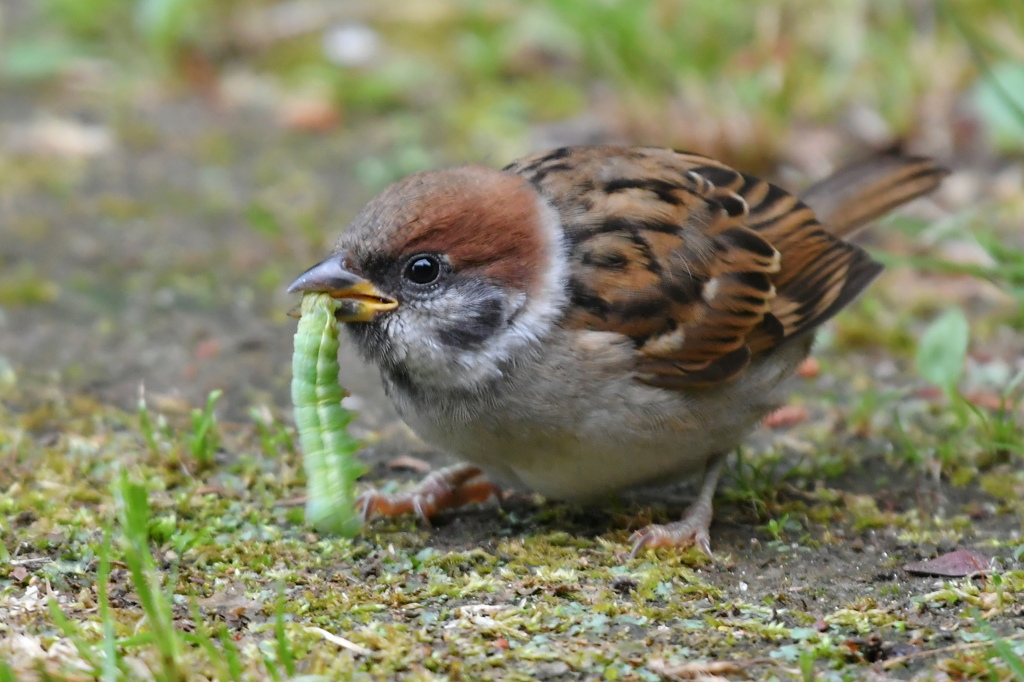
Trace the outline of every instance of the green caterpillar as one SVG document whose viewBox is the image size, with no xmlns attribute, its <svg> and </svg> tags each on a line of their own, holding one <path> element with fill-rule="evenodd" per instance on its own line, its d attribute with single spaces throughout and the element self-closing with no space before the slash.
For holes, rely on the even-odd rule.
<svg viewBox="0 0 1024 682">
<path fill-rule="evenodd" d="M 339 405 L 345 393 L 338 382 L 338 331 L 334 313 L 340 303 L 325 293 L 309 293 L 302 298 L 301 315 L 294 339 L 293 370 L 291 393 L 307 479 L 306 520 L 318 531 L 352 537 L 359 533 L 363 520 L 355 509 L 355 480 L 368 469 L 354 456 L 362 444 L 349 435 L 347 428 L 354 416 Z"/>
</svg>

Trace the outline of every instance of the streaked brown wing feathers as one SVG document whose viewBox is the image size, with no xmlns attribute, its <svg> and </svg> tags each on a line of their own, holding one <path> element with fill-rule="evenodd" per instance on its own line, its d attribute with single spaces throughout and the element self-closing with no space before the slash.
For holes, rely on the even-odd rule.
<svg viewBox="0 0 1024 682">
<path fill-rule="evenodd" d="M 574 242 L 571 287 L 573 305 L 564 324 L 570 327 L 620 332 L 632 338 L 638 350 L 638 371 L 651 383 L 673 387 L 724 380 L 743 370 L 750 358 L 746 339 L 762 324 L 775 292 L 770 276 L 779 270 L 779 254 L 768 241 L 747 227 L 749 208 L 743 197 L 692 170 L 695 164 L 680 162 L 681 156 L 668 150 L 596 150 L 591 147 L 522 160 L 510 168 L 531 180 L 561 211 L 568 237 Z"/>
<path fill-rule="evenodd" d="M 818 221 L 810 208 L 788 192 L 765 181 L 717 164 L 693 169 L 721 187 L 735 191 L 743 196 L 749 207 L 747 226 L 781 253 L 781 267 L 771 278 L 777 292 L 769 311 L 774 319 L 756 329 L 746 341 L 753 352 L 761 352 L 772 348 L 782 340 L 814 329 L 851 301 L 883 269 L 859 247 L 836 238 Z"/>
<path fill-rule="evenodd" d="M 756 354 L 768 352 L 783 341 L 815 328 L 848 303 L 882 270 L 861 248 L 838 239 L 821 224 L 807 205 L 778 187 L 699 155 L 661 149 L 581 147 L 561 149 L 517 161 L 506 169 L 530 180 L 561 214 L 568 239 L 574 244 L 570 284 L 573 304 L 564 323 L 567 327 L 620 332 L 632 339 L 637 348 L 637 373 L 648 383 L 673 388 L 712 384 L 730 379 L 742 371 Z M 920 189 L 923 170 L 900 168 L 908 179 L 903 192 L 889 192 L 872 206 L 887 204 Z"/>
</svg>

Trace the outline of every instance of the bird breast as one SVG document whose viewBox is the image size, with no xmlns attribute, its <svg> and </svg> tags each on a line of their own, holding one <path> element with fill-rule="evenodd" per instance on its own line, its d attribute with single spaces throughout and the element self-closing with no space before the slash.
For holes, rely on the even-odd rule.
<svg viewBox="0 0 1024 682">
<path fill-rule="evenodd" d="M 480 467 L 499 482 L 536 492 L 553 499 L 588 501 L 605 494 L 637 486 L 672 481 L 701 470 L 710 456 L 735 448 L 751 429 L 783 400 L 781 383 L 809 351 L 809 339 L 800 339 L 755 362 L 744 375 L 722 385 L 690 392 L 670 391 L 638 382 L 629 368 L 634 350 L 618 335 L 605 332 L 562 331 L 572 336 L 571 341 L 548 343 L 546 351 L 476 396 L 450 395 L 434 391 L 418 392 L 385 379 L 386 388 L 403 418 L 426 441 Z"/>
</svg>

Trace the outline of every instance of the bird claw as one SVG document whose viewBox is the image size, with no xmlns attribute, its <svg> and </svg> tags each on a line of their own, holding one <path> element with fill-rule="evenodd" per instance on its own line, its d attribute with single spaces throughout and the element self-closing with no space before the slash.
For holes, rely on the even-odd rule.
<svg viewBox="0 0 1024 682">
<path fill-rule="evenodd" d="M 699 514 L 692 516 L 688 514 L 683 520 L 674 523 L 651 525 L 634 533 L 632 537 L 633 543 L 629 558 L 634 559 L 643 548 L 672 547 L 683 549 L 694 545 L 715 562 L 715 558 L 710 547 L 710 535 L 709 530 L 710 518 L 702 519 Z"/>
<path fill-rule="evenodd" d="M 708 461 L 697 499 L 686 511 L 682 519 L 674 523 L 650 525 L 632 535 L 633 545 L 629 557 L 633 560 L 644 547 L 676 547 L 680 549 L 695 546 L 705 554 L 714 562 L 715 558 L 710 547 L 710 527 L 713 516 L 712 500 L 726 457 L 720 453 Z"/>
<path fill-rule="evenodd" d="M 430 518 L 442 510 L 464 506 L 475 502 L 482 503 L 493 497 L 501 501 L 503 492 L 493 483 L 482 478 L 483 472 L 477 467 L 463 464 L 451 466 L 429 474 L 409 491 L 389 495 L 373 489 L 360 494 L 355 504 L 365 522 L 375 515 L 394 516 L 414 512 L 425 526 L 431 527 Z"/>
</svg>

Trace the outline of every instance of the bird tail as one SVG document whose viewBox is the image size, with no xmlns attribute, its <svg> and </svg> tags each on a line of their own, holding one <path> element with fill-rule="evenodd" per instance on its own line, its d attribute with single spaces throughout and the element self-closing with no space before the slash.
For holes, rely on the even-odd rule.
<svg viewBox="0 0 1024 682">
<path fill-rule="evenodd" d="M 850 165 L 811 186 L 800 195 L 800 199 L 811 207 L 820 221 L 833 235 L 845 239 L 853 235 L 866 225 L 895 208 L 935 189 L 949 171 L 926 157 L 904 156 L 897 153 L 883 153 Z"/>
</svg>

